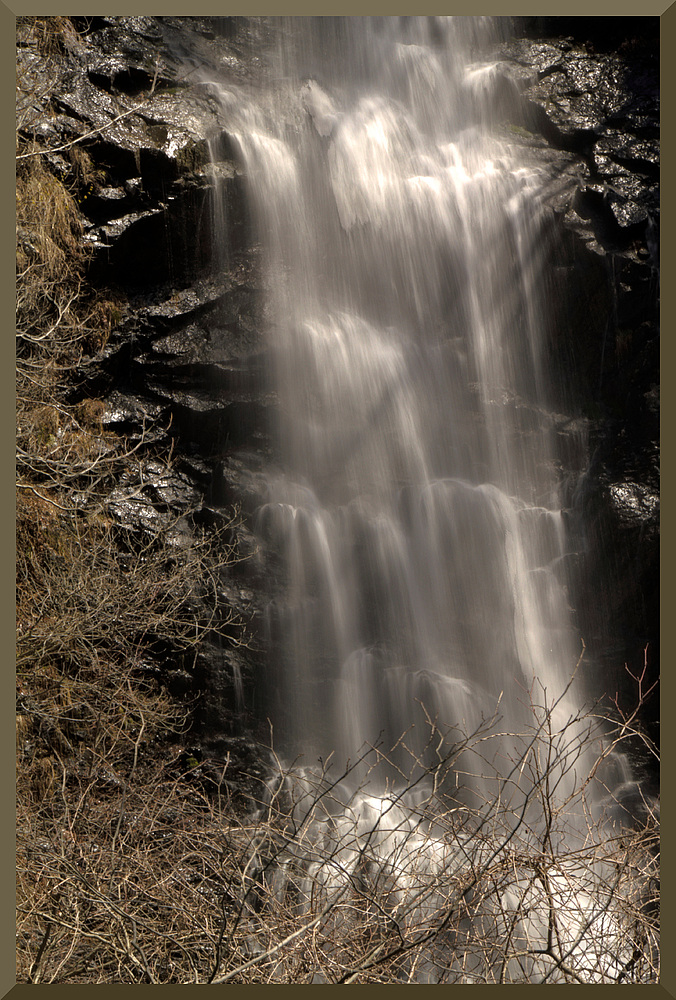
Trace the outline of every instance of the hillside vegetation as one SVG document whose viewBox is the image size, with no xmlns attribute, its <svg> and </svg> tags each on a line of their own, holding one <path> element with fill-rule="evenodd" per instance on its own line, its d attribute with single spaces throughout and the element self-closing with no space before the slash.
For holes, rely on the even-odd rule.
<svg viewBox="0 0 676 1000">
<path fill-rule="evenodd" d="M 202 793 L 182 778 L 191 770 L 182 747 L 190 727 L 190 707 L 163 691 L 149 668 L 166 647 L 175 655 L 193 656 L 204 634 L 218 630 L 211 591 L 220 566 L 230 555 L 226 528 L 206 534 L 159 514 L 154 527 L 143 536 L 120 525 L 109 511 L 109 490 L 126 471 L 140 476 L 149 457 L 170 466 L 172 455 L 157 451 L 150 432 L 133 440 L 106 430 L 101 419 L 106 404 L 95 398 L 71 402 L 80 364 L 103 347 L 126 305 L 119 295 L 102 293 L 88 285 L 79 206 L 94 178 L 87 152 L 75 141 L 62 151 L 70 167 L 64 177 L 50 170 L 50 146 L 37 137 L 50 114 L 48 75 L 17 73 L 16 272 L 17 413 L 16 436 L 16 692 L 18 896 L 18 981 L 23 982 L 140 981 L 133 947 L 124 947 L 130 971 L 122 971 L 105 948 L 93 959 L 88 947 L 103 934 L 110 936 L 113 957 L 118 955 L 117 932 L 109 921 L 130 880 L 139 881 L 138 852 L 144 853 L 149 891 L 154 891 L 166 870 L 168 829 L 204 823 Z M 53 61 L 75 28 L 69 18 L 18 18 L 23 46 Z M 82 897 L 83 883 L 74 872 L 113 893 L 118 903 L 101 902 L 99 922 Z M 86 855 L 91 861 L 82 869 L 79 859 Z M 88 911 L 83 930 L 81 904 Z"/>
</svg>

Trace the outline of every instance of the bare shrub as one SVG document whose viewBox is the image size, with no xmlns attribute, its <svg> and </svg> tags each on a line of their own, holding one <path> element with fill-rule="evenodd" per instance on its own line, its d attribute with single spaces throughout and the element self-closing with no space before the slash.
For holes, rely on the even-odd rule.
<svg viewBox="0 0 676 1000">
<path fill-rule="evenodd" d="M 477 767 L 496 731 L 496 718 L 448 748 L 412 781 L 384 788 L 370 771 L 358 787 L 350 783 L 359 768 L 381 764 L 387 748 L 371 747 L 351 766 L 284 767 L 279 760 L 259 801 L 243 814 L 235 811 L 228 795 L 228 762 L 224 759 L 208 781 L 195 760 L 182 773 L 159 767 L 143 771 L 142 716 L 128 707 L 118 737 L 109 738 L 86 781 L 69 778 L 66 762 L 49 778 L 55 791 L 37 816 L 21 851 L 21 982 L 261 983 L 655 983 L 659 975 L 658 931 L 657 822 L 653 814 L 641 825 L 612 825 L 592 809 L 588 774 L 580 773 L 571 797 L 543 804 L 543 797 L 566 765 L 558 733 L 535 705 L 533 732 L 497 796 L 480 811 L 463 807 L 455 796 L 452 778 L 455 762 L 477 753 Z M 593 715 L 587 737 L 580 739 L 579 718 L 567 727 L 579 761 L 590 749 L 589 738 L 602 735 L 603 747 L 593 766 L 618 749 L 619 730 L 598 734 Z M 120 783 L 103 793 L 106 755 L 121 742 L 127 742 L 127 764 L 117 767 Z M 504 811 L 516 782 L 522 794 L 518 815 Z M 571 825 L 571 810 L 585 820 Z M 439 729 L 429 734 L 439 748 Z"/>
<path fill-rule="evenodd" d="M 51 16 L 45 17 L 24 15 L 16 18 L 17 29 L 24 43 L 34 45 L 40 55 L 47 57 L 62 53 L 67 42 L 76 33 L 71 18 L 61 16 Z"/>
<path fill-rule="evenodd" d="M 173 767 L 190 722 L 189 706 L 169 697 L 149 671 L 172 658 L 189 666 L 205 635 L 232 645 L 246 641 L 240 619 L 220 604 L 218 592 L 223 564 L 233 560 L 229 523 L 205 533 L 192 521 L 189 509 L 172 516 L 162 503 L 141 502 L 146 455 L 169 472 L 173 439 L 162 429 L 147 427 L 128 439 L 105 430 L 103 400 L 68 401 L 73 373 L 85 354 L 101 349 L 126 306 L 119 296 L 101 296 L 86 284 L 81 218 L 76 194 L 98 178 L 85 151 L 73 142 L 60 143 L 70 165 L 66 183 L 52 171 L 49 94 L 59 74 L 59 54 L 73 41 L 69 18 L 18 18 L 23 55 L 17 64 L 16 342 L 17 346 L 17 560 L 17 975 L 24 982 L 170 981 L 189 952 L 183 941 L 182 893 L 186 895 L 186 941 L 198 938 L 205 930 L 195 908 L 199 890 L 172 872 L 173 859 L 191 873 L 187 845 L 214 808 Z M 152 972 L 136 942 L 155 922 L 167 915 L 165 951 Z M 124 478 L 124 509 L 144 508 L 149 523 L 128 528 L 112 509 L 110 490 Z M 171 856 L 172 824 L 183 831 Z"/>
<path fill-rule="evenodd" d="M 469 754 L 481 769 L 487 759 L 485 743 L 499 737 L 491 723 L 457 743 L 435 769 L 410 784 L 375 793 L 362 786 L 338 812 L 326 807 L 331 785 L 325 773 L 287 775 L 270 797 L 272 825 L 284 833 L 261 866 L 267 891 L 257 940 L 264 941 L 269 919 L 275 927 L 273 942 L 245 965 L 225 971 L 215 982 L 442 983 L 566 983 L 656 982 L 658 977 L 657 818 L 651 811 L 641 826 L 611 826 L 590 790 L 594 776 L 618 749 L 621 731 L 601 732 L 594 715 L 571 719 L 560 732 L 551 725 L 554 709 L 533 704 L 534 726 L 510 772 L 497 782 L 495 797 L 480 810 L 464 808 L 454 796 L 453 784 L 439 778 Z M 579 776 L 566 796 L 557 795 L 556 787 L 575 761 Z M 278 790 L 286 785 L 296 802 L 288 803 Z M 590 755 L 600 738 L 602 748 Z M 518 799 L 516 812 L 508 807 Z"/>
</svg>

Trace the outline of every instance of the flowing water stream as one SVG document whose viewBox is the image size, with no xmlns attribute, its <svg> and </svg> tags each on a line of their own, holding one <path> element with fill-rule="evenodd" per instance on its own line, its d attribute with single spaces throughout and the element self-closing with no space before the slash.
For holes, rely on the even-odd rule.
<svg viewBox="0 0 676 1000">
<path fill-rule="evenodd" d="M 499 705 L 504 728 L 519 734 L 530 721 L 529 692 L 536 676 L 552 698 L 562 693 L 579 657 L 580 643 L 571 626 L 563 568 L 567 542 L 546 410 L 548 305 L 542 270 L 547 257 L 549 215 L 540 195 L 544 180 L 525 166 L 494 126 L 496 100 L 504 100 L 493 65 L 481 63 L 481 49 L 493 36 L 491 18 L 326 19 L 294 26 L 270 72 L 269 86 L 237 114 L 236 137 L 244 159 L 259 232 L 267 255 L 270 336 L 280 408 L 279 467 L 270 471 L 269 502 L 258 511 L 257 532 L 284 561 L 287 591 L 270 615 L 274 647 L 268 706 L 280 744 L 287 752 L 347 758 L 381 738 L 388 749 L 415 723 L 408 745 L 420 752 L 427 738 L 423 709 L 440 723 L 473 729 Z"/>
<path fill-rule="evenodd" d="M 490 18 L 355 18 L 281 19 L 279 44 L 261 86 L 246 92 L 222 87 L 220 97 L 245 166 L 254 219 L 265 252 L 270 355 L 279 403 L 278 460 L 267 472 L 268 496 L 257 513 L 256 530 L 285 582 L 269 611 L 270 666 L 263 693 L 278 752 L 288 762 L 299 756 L 306 768 L 332 760 L 338 773 L 376 743 L 386 758 L 374 771 L 355 766 L 344 782 L 354 824 L 375 827 L 387 812 L 387 830 L 418 838 L 406 858 L 435 858 L 442 840 L 415 832 L 415 790 L 396 798 L 397 787 L 418 781 L 448 747 L 459 746 L 497 713 L 496 735 L 476 754 L 457 753 L 448 779 L 453 802 L 478 811 L 511 781 L 504 809 L 518 816 L 538 777 L 523 761 L 536 724 L 551 715 L 554 732 L 569 726 L 559 749 L 576 745 L 569 763 L 556 771 L 556 796 L 564 803 L 589 762 L 579 745 L 583 726 L 574 722 L 587 697 L 580 670 L 571 682 L 581 648 L 568 603 L 565 557 L 569 547 L 547 402 L 551 372 L 547 350 L 550 308 L 546 279 L 551 236 L 545 174 L 525 164 L 500 127 L 511 94 L 489 54 L 501 24 Z"/>
</svg>

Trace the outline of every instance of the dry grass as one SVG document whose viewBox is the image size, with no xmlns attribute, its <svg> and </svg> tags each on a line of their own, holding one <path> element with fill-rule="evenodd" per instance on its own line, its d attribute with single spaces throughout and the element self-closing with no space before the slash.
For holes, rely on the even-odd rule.
<svg viewBox="0 0 676 1000">
<path fill-rule="evenodd" d="M 41 17 L 37 16 L 18 16 L 16 20 L 17 29 L 24 44 L 34 46 L 39 54 L 46 57 L 62 54 L 69 41 L 77 35 L 70 17 L 60 16 Z"/>
<path fill-rule="evenodd" d="M 41 158 L 35 158 L 19 166 L 17 171 L 16 192 L 16 217 L 17 229 L 28 238 L 25 246 L 19 246 L 18 264 L 19 274 L 29 262 L 39 267 L 52 279 L 64 279 L 63 267 L 67 262 L 70 266 L 83 258 L 79 240 L 82 230 L 81 220 L 75 202 L 63 185 L 49 170 Z"/>
</svg>

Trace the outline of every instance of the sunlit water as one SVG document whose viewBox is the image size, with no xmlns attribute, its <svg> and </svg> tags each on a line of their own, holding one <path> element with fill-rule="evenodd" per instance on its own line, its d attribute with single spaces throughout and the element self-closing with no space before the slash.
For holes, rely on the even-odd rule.
<svg viewBox="0 0 676 1000">
<path fill-rule="evenodd" d="M 587 699 L 581 671 L 571 680 L 582 647 L 571 621 L 565 572 L 567 538 L 547 404 L 550 367 L 547 352 L 549 305 L 545 270 L 551 236 L 544 175 L 525 165 L 497 125 L 511 97 L 489 53 L 497 30 L 491 18 L 401 18 L 282 19 L 279 45 L 262 86 L 247 92 L 221 89 L 220 98 L 245 169 L 255 225 L 264 249 L 269 343 L 279 404 L 276 462 L 255 525 L 266 551 L 280 559 L 285 587 L 269 610 L 270 665 L 263 695 L 279 756 L 287 763 L 301 756 L 304 767 L 348 767 L 338 814 L 312 818 L 308 846 L 330 834 L 346 855 L 341 869 L 307 861 L 307 878 L 328 890 L 356 861 L 354 837 L 372 830 L 403 886 L 417 864 L 450 872 L 446 839 L 416 818 L 416 791 L 396 799 L 396 789 L 413 780 L 429 795 L 423 772 L 498 713 L 492 739 L 453 758 L 443 786 L 459 809 L 479 810 L 501 793 L 507 830 L 525 818 L 536 837 L 542 835 L 537 723 L 551 717 L 559 753 L 573 746 L 567 765 L 554 771 L 557 801 L 566 802 L 593 759 L 582 746 L 584 727 L 575 720 Z M 367 747 L 377 745 L 386 759 L 375 769 L 355 763 Z M 296 815 L 303 809 L 303 775 L 295 778 Z M 533 934 L 547 937 L 545 917 Z M 436 981 L 434 973 L 420 972 L 419 981 Z M 522 975 L 537 978 L 536 963 Z M 582 829 L 571 815 L 568 830 Z"/>
<path fill-rule="evenodd" d="M 245 106 L 232 93 L 233 131 L 244 160 L 258 229 L 267 254 L 270 337 L 280 404 L 279 468 L 270 472 L 269 501 L 259 511 L 256 528 L 268 547 L 281 554 L 287 574 L 286 594 L 276 607 L 268 707 L 282 748 L 314 758 L 333 752 L 340 763 L 380 737 L 388 748 L 416 722 L 413 746 L 420 751 L 427 737 L 418 701 L 442 724 L 474 729 L 499 706 L 504 728 L 519 734 L 532 720 L 528 703 L 534 676 L 555 698 L 570 679 L 581 649 L 569 619 L 562 568 L 566 539 L 544 405 L 549 371 L 545 355 L 548 305 L 539 272 L 546 255 L 548 215 L 538 196 L 542 183 L 492 127 L 496 97 L 491 66 L 481 64 L 477 43 L 491 39 L 488 18 L 404 19 L 356 19 L 334 26 L 307 26 L 289 38 L 271 72 L 270 87 Z"/>
</svg>

